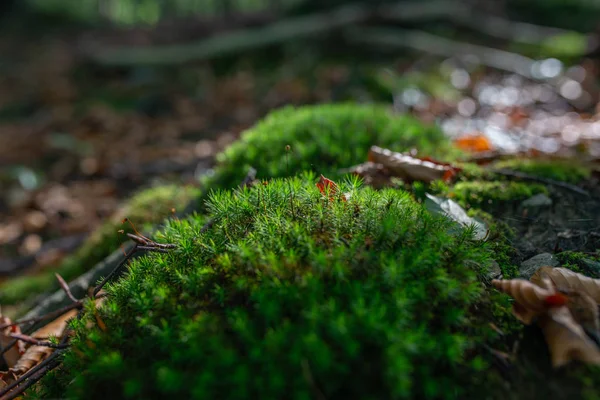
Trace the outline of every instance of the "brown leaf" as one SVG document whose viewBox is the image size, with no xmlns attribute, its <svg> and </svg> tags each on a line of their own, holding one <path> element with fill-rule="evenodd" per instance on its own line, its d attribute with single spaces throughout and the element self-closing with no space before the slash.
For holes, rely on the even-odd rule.
<svg viewBox="0 0 600 400">
<path fill-rule="evenodd" d="M 592 364 L 600 364 L 600 351 L 594 342 L 588 338 L 581 326 L 576 323 L 567 307 L 560 307 L 551 310 L 547 313 L 540 316 L 538 320 L 538 324 L 542 330 L 550 351 L 553 367 L 559 367 L 567 364 L 573 360 L 578 360 Z"/>
<path fill-rule="evenodd" d="M 55 349 L 45 346 L 39 346 L 33 345 L 27 349 L 27 350 L 14 366 L 9 370 L 17 376 L 20 376 L 49 356 Z M 38 330 L 31 336 L 36 337 L 41 337 L 45 338 L 50 336 L 61 337 L 63 334 L 66 328 L 68 320 L 76 316 L 78 312 L 77 310 L 71 310 L 51 322 Z"/>
<path fill-rule="evenodd" d="M 338 194 L 338 187 L 336 183 L 322 175 L 320 175 L 320 178 L 316 185 L 321 193 L 324 195 L 329 195 L 331 202 Z M 346 201 L 346 197 L 343 193 L 340 197 L 341 201 Z"/>
<path fill-rule="evenodd" d="M 513 313 L 515 317 L 525 324 L 530 325 L 535 318 L 544 313 L 550 308 L 555 305 L 546 299 L 552 299 L 557 293 L 552 289 L 544 288 L 522 279 L 513 279 L 511 280 L 492 280 L 492 285 L 497 289 L 509 295 L 515 299 L 513 307 Z"/>
<path fill-rule="evenodd" d="M 584 330 L 590 337 L 594 338 L 597 342 L 600 341 L 600 326 L 598 306 L 596 302 L 589 296 L 584 293 L 576 292 L 572 292 L 568 294 L 568 299 L 567 306 L 574 319 Z"/>
<path fill-rule="evenodd" d="M 25 347 L 23 343 L 18 342 L 12 346 L 11 349 L 4 353 L 3 357 L 7 364 L 9 368 L 15 365 L 18 361 L 21 356 L 25 351 Z M 11 326 L 7 327 L 0 332 L 0 342 L 2 349 L 6 349 L 7 346 L 15 340 L 9 335 L 16 333 L 21 333 L 21 329 L 17 326 Z M 11 320 L 7 317 L 1 316 L 0 314 L 0 325 L 10 324 Z"/>
<path fill-rule="evenodd" d="M 427 158 L 422 159 L 381 148 L 377 146 L 372 146 L 369 152 L 368 160 L 374 163 L 381 164 L 395 176 L 410 181 L 417 181 L 430 182 L 436 180 L 448 180 L 454 176 L 460 169 L 447 164 L 443 163 Z"/>
<path fill-rule="evenodd" d="M 593 299 L 596 303 L 600 303 L 600 280 L 590 278 L 565 268 L 554 268 L 547 266 L 545 266 L 538 269 L 530 279 L 531 282 L 538 283 L 545 277 L 549 278 L 557 289 L 568 293 L 573 292 L 577 292 L 585 294 Z"/>
</svg>

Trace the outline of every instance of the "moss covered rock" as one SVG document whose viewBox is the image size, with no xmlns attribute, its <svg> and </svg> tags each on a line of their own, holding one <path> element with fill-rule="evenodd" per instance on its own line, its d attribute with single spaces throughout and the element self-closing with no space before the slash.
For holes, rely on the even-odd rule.
<svg viewBox="0 0 600 400">
<path fill-rule="evenodd" d="M 498 169 L 509 169 L 518 171 L 532 175 L 537 177 L 573 183 L 579 182 L 590 177 L 591 173 L 589 168 L 573 160 L 566 161 L 564 160 L 550 160 L 522 159 L 519 158 L 500 161 L 494 164 L 494 167 Z"/>
<path fill-rule="evenodd" d="M 208 232 L 199 232 L 206 219 L 198 216 L 170 222 L 157 240 L 179 244 L 177 250 L 167 254 L 153 254 L 134 261 L 125 277 L 108 287 L 110 298 L 99 314 L 109 329 L 86 329 L 87 321 L 96 321 L 91 313 L 76 325 L 75 349 L 68 354 L 63 367 L 45 381 L 69 383 L 65 392 L 47 393 L 75 398 L 221 398 L 308 399 L 318 395 L 331 398 L 457 398 L 480 389 L 484 377 L 477 374 L 486 364 L 477 352 L 482 336 L 470 317 L 470 310 L 482 293 L 475 266 L 485 265 L 490 255 L 485 242 L 473 241 L 471 230 L 455 235 L 449 233 L 450 221 L 431 215 L 405 192 L 394 190 L 377 191 L 348 185 L 341 189 L 353 194 L 347 202 L 326 199 L 315 186 L 316 177 L 307 175 L 292 180 L 272 180 L 249 190 L 213 193 L 207 206 L 216 222 Z"/>
<path fill-rule="evenodd" d="M 345 104 L 282 109 L 272 113 L 221 155 L 214 175 L 205 180 L 203 213 L 170 222 L 153 238 L 178 245 L 169 254 L 149 254 L 132 261 L 124 277 L 107 286 L 108 302 L 97 312 L 90 307 L 81 320 L 74 322 L 73 348 L 65 354 L 63 365 L 45 378 L 37 393 L 45 397 L 94 398 L 338 398 L 523 398 L 576 398 L 600 388 L 596 370 L 575 365 L 568 374 L 550 370 L 547 351 L 540 332 L 528 335 L 536 341 L 514 367 L 510 384 L 493 365 L 495 350 L 510 352 L 516 337 L 523 333 L 523 325 L 512 316 L 509 297 L 485 288 L 487 267 L 494 258 L 506 278 L 518 274 L 511 257 L 510 229 L 480 210 L 491 202 L 514 202 L 546 191 L 545 186 L 498 181 L 478 166 L 470 166 L 457 185 L 406 185 L 412 193 L 397 189 L 374 190 L 339 176 L 339 170 L 364 161 L 372 144 L 403 152 L 415 146 L 422 153 L 451 160 L 456 154 L 438 130 L 390 113 L 386 107 Z M 429 214 L 417 200 L 427 191 L 450 194 L 474 215 L 485 217 L 493 228 L 487 242 L 473 240 L 472 231 L 452 229 L 449 219 Z M 347 201 L 322 195 L 315 186 L 319 172 L 339 181 L 340 191 L 349 193 Z M 251 188 L 231 191 L 253 166 L 262 180 Z M 215 221 L 207 231 L 202 229 L 210 218 Z M 556 384 L 546 385 L 546 376 Z"/>
<path fill-rule="evenodd" d="M 419 154 L 436 156 L 444 158 L 455 152 L 448 141 L 438 129 L 433 126 L 425 126 L 411 117 L 394 114 L 388 106 L 372 105 L 329 104 L 320 106 L 288 107 L 273 112 L 251 129 L 242 134 L 241 138 L 218 156 L 219 165 L 211 182 L 219 186 L 228 188 L 236 186 L 245 175 L 250 165 L 256 169 L 259 177 L 268 178 L 291 176 L 300 171 L 312 171 L 325 174 L 334 178 L 339 175 L 339 170 L 366 161 L 370 145 L 376 145 L 396 151 L 407 151 L 413 148 L 419 149 Z M 286 151 L 286 146 L 290 146 L 290 152 Z"/>
</svg>

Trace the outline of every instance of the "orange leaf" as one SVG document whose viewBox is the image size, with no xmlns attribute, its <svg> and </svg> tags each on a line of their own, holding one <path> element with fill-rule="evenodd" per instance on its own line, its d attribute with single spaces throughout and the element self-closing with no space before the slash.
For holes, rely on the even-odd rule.
<svg viewBox="0 0 600 400">
<path fill-rule="evenodd" d="M 322 194 L 325 195 L 329 194 L 331 201 L 338 193 L 338 188 L 337 184 L 333 181 L 321 175 L 319 180 L 316 184 Z M 347 201 L 344 195 L 341 196 L 342 201 Z"/>
<path fill-rule="evenodd" d="M 454 144 L 461 149 L 469 152 L 478 153 L 485 152 L 493 150 L 493 146 L 490 142 L 484 135 L 479 134 L 477 135 L 469 135 L 463 136 L 455 140 Z"/>
</svg>

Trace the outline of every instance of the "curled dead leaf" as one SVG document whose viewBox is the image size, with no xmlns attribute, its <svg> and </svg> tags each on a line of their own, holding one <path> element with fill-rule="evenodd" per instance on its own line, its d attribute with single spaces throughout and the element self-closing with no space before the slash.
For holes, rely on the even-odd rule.
<svg viewBox="0 0 600 400">
<path fill-rule="evenodd" d="M 513 314 L 518 319 L 525 324 L 531 324 L 534 319 L 546 311 L 550 308 L 555 306 L 554 302 L 554 298 L 557 294 L 554 290 L 543 288 L 525 280 L 519 279 L 513 279 L 509 280 L 492 280 L 492 285 L 497 289 L 509 295 L 515 299 L 513 307 Z M 566 303 L 566 297 L 564 304 Z"/>
<path fill-rule="evenodd" d="M 567 307 L 571 313 L 575 321 L 583 328 L 586 333 L 598 343 L 600 343 L 600 326 L 598 305 L 596 303 L 591 297 L 584 293 L 576 292 L 572 292 L 568 294 Z"/>
<path fill-rule="evenodd" d="M 577 360 L 596 365 L 600 364 L 600 351 L 594 342 L 588 338 L 581 326 L 576 323 L 567 307 L 561 307 L 550 310 L 539 317 L 538 323 L 543 333 L 551 354 L 553 367 L 560 367 L 567 364 L 572 360 Z"/>
<path fill-rule="evenodd" d="M 581 274 L 577 273 L 565 268 L 553 268 L 548 266 L 544 266 L 539 268 L 530 279 L 533 283 L 539 284 L 546 277 L 551 280 L 552 284 L 557 288 L 557 290 L 569 293 L 574 292 L 584 293 L 591 298 L 598 304 L 600 303 L 600 280 L 591 278 Z"/>
</svg>

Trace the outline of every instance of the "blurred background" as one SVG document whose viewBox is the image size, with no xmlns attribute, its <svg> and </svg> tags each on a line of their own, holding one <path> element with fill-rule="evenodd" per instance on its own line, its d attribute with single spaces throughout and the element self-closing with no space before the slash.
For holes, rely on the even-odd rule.
<svg viewBox="0 0 600 400">
<path fill-rule="evenodd" d="M 212 166 L 214 155 L 272 109 L 284 106 L 338 101 L 382 102 L 436 125 L 466 149 L 482 155 L 488 152 L 517 153 L 600 160 L 599 73 L 600 0 L 409 0 L 403 1 L 271 0 L 4 0 L 0 5 L 0 278 L 42 270 L 56 264 L 74 249 L 134 191 L 162 183 L 193 183 Z"/>
</svg>

